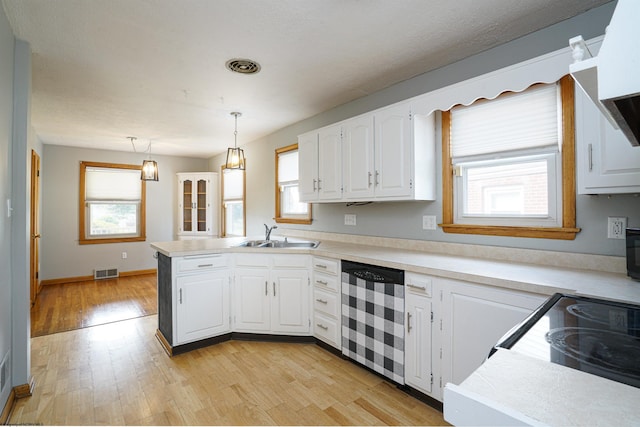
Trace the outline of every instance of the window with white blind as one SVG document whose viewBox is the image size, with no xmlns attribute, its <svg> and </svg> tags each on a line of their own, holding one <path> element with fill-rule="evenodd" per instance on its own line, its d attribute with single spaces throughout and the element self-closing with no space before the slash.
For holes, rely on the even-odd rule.
<svg viewBox="0 0 640 427">
<path fill-rule="evenodd" d="M 140 166 L 91 162 L 80 162 L 80 233 L 79 240 L 81 244 L 94 243 L 108 243 L 128 241 L 145 241 L 145 183 L 140 178 Z"/>
<path fill-rule="evenodd" d="M 448 232 L 507 235 L 517 235 L 525 237 L 570 238 L 566 225 L 566 204 L 575 206 L 575 191 L 563 176 L 573 176 L 573 94 L 571 81 L 564 79 L 555 84 L 536 84 L 521 92 L 505 92 L 493 100 L 481 99 L 468 106 L 456 106 L 443 113 L 443 229 Z M 524 228 L 547 229 L 540 233 L 528 233 Z"/>
<path fill-rule="evenodd" d="M 298 152 L 298 145 L 294 144 L 283 148 L 276 149 L 276 222 L 283 223 L 311 223 L 311 208 L 310 204 L 301 202 L 299 197 Z"/>
<path fill-rule="evenodd" d="M 223 236 L 245 236 L 245 169 L 228 169 L 222 166 L 222 201 L 223 223 Z"/>
</svg>

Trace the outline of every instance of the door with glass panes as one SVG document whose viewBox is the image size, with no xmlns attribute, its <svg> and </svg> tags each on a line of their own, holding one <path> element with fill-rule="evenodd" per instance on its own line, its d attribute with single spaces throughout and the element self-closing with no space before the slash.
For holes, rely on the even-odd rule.
<svg viewBox="0 0 640 427">
<path fill-rule="evenodd" d="M 216 199 L 215 193 L 217 193 L 217 173 L 178 173 L 179 203 L 179 217 L 178 238 L 196 238 L 201 237 L 205 238 L 216 237 L 218 233 L 217 214 L 216 216 L 212 201 Z"/>
</svg>

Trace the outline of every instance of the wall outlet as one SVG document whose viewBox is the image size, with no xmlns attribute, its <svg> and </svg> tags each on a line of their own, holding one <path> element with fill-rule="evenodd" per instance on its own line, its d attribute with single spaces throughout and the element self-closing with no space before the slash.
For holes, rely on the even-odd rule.
<svg viewBox="0 0 640 427">
<path fill-rule="evenodd" d="M 436 230 L 436 216 L 434 215 L 424 215 L 422 218 L 422 228 L 425 230 Z"/>
<path fill-rule="evenodd" d="M 121 256 L 123 260 L 124 259 L 127 259 L 127 252 L 122 252 Z"/>
<path fill-rule="evenodd" d="M 608 230 L 607 237 L 610 239 L 625 239 L 625 232 L 627 225 L 627 217 L 608 217 Z"/>
<path fill-rule="evenodd" d="M 344 225 L 356 226 L 356 215 L 354 214 L 345 214 L 344 217 Z"/>
</svg>

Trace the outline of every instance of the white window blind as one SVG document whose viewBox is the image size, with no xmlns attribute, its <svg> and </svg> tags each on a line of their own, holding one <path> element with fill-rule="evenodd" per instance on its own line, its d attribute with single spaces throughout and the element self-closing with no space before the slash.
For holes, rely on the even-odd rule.
<svg viewBox="0 0 640 427">
<path fill-rule="evenodd" d="M 554 147 L 557 151 L 561 142 L 559 133 L 561 117 L 559 106 L 558 86 L 554 84 L 536 85 L 521 93 L 506 93 L 493 100 L 477 102 L 469 106 L 458 106 L 451 109 L 451 156 L 455 159 L 466 157 L 545 147 Z"/>
<path fill-rule="evenodd" d="M 85 198 L 86 201 L 137 201 L 141 200 L 141 183 L 139 170 L 127 169 L 99 168 L 87 167 L 85 174 L 85 189 L 86 193 Z"/>
<path fill-rule="evenodd" d="M 244 183 L 244 171 L 236 169 L 227 169 L 224 171 L 223 184 L 223 194 L 225 200 L 236 199 L 243 199 Z"/>
<path fill-rule="evenodd" d="M 294 151 L 290 151 L 279 154 L 278 161 L 278 183 L 291 182 L 298 181 L 298 151 L 296 150 Z"/>
</svg>

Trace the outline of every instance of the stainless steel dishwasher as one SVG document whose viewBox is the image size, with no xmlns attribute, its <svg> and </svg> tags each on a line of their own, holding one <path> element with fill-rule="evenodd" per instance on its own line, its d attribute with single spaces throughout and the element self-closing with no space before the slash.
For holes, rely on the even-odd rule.
<svg viewBox="0 0 640 427">
<path fill-rule="evenodd" d="M 342 261 L 342 292 L 341 296 L 342 330 L 342 354 L 399 384 L 404 384 L 404 271 L 347 261 Z"/>
</svg>

